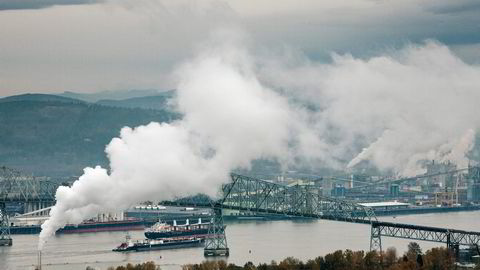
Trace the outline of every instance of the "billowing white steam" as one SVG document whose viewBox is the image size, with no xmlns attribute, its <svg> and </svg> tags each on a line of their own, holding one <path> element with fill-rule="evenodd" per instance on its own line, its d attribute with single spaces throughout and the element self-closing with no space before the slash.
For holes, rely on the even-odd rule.
<svg viewBox="0 0 480 270">
<path fill-rule="evenodd" d="M 156 201 L 200 193 L 215 195 L 220 184 L 228 179 L 229 172 L 234 168 L 243 167 L 248 168 L 251 160 L 261 157 L 268 158 L 286 156 L 288 151 L 287 147 L 291 134 L 289 127 L 295 118 L 294 113 L 289 111 L 287 100 L 276 93 L 262 86 L 251 71 L 250 62 L 245 52 L 226 46 L 213 51 L 206 52 L 179 70 L 180 82 L 178 89 L 178 107 L 185 117 L 181 120 L 170 124 L 153 123 L 133 129 L 126 127 L 122 129 L 119 138 L 114 138 L 105 149 L 110 161 L 110 172 L 100 167 L 84 169 L 84 174 L 70 187 L 60 187 L 56 194 L 57 203 L 51 210 L 50 217 L 42 226 L 39 245 L 40 250 L 47 238 L 69 222 L 78 223 L 101 212 L 123 209 L 145 200 Z"/>
<path fill-rule="evenodd" d="M 110 161 L 110 171 L 99 167 L 85 169 L 84 174 L 70 187 L 60 187 L 56 194 L 57 202 L 50 214 L 50 218 L 42 226 L 39 244 L 40 250 L 48 238 L 67 223 L 78 223 L 101 212 L 121 210 L 145 200 L 156 201 L 200 193 L 215 195 L 220 184 L 228 180 L 228 173 L 235 168 L 248 168 L 252 160 L 260 158 L 276 159 L 282 163 L 303 162 L 340 168 L 351 167 L 362 161 L 369 161 L 380 169 L 390 169 L 404 175 L 414 174 L 421 169 L 421 161 L 427 159 L 448 160 L 465 165 L 465 153 L 472 148 L 475 132 L 480 127 L 480 112 L 477 104 L 480 99 L 480 68 L 466 64 L 453 55 L 446 47 L 432 42 L 422 46 L 411 46 L 390 56 L 382 56 L 364 60 L 347 56 L 335 56 L 331 64 L 318 64 L 295 58 L 279 56 L 268 58 L 249 55 L 247 51 L 232 45 L 214 46 L 178 70 L 178 108 L 184 115 L 183 119 L 169 124 L 154 123 L 132 129 L 127 127 L 122 129 L 119 138 L 114 138 L 105 149 Z"/>
<path fill-rule="evenodd" d="M 319 109 L 309 116 L 313 119 L 311 127 L 327 146 L 327 151 L 321 153 L 326 161 L 334 161 L 330 165 L 346 164 L 351 168 L 366 160 L 381 170 L 391 170 L 400 175 L 409 176 L 424 172 L 422 161 L 434 159 L 438 161 L 450 160 L 460 167 L 469 165 L 465 155 L 474 145 L 475 134 L 480 126 L 480 110 L 477 101 L 480 97 L 480 66 L 466 64 L 452 53 L 447 47 L 432 41 L 428 41 L 423 45 L 411 45 L 399 51 L 365 60 L 346 55 L 342 56 L 334 55 L 332 64 L 316 64 L 290 55 L 282 60 L 269 61 L 261 71 L 266 82 L 275 87 L 282 87 L 290 95 Z"/>
</svg>

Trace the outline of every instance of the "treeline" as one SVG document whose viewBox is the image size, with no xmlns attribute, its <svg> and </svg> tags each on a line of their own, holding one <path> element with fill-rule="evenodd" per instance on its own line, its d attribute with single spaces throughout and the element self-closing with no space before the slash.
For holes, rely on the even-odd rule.
<svg viewBox="0 0 480 270">
<path fill-rule="evenodd" d="M 130 263 L 129 262 L 126 266 L 110 267 L 106 270 L 160 270 L 160 267 L 158 266 L 153 262 L 147 262 L 143 263 L 134 265 Z M 86 270 L 94 270 L 92 269 L 88 269 L 88 266 Z"/>
<path fill-rule="evenodd" d="M 182 267 L 183 270 L 281 270 L 441 270 L 460 269 L 455 264 L 454 256 L 451 251 L 443 247 L 430 249 L 424 253 L 416 242 L 411 242 L 408 246 L 408 251 L 399 257 L 395 248 L 390 248 L 383 252 L 372 251 L 368 252 L 362 251 L 340 250 L 304 262 L 293 257 L 289 257 L 279 262 L 262 263 L 256 264 L 249 262 L 242 266 L 237 265 L 220 260 L 205 261 L 199 264 L 189 264 Z M 142 264 L 122 266 L 115 268 L 112 267 L 108 270 L 148 270 L 161 269 L 152 262 Z M 480 264 L 474 269 L 480 270 Z"/>
<path fill-rule="evenodd" d="M 242 269 L 251 270 L 405 270 L 409 269 L 434 270 L 442 270 L 455 269 L 453 254 L 445 248 L 434 248 L 423 254 L 417 243 L 410 243 L 408 252 L 398 258 L 396 248 L 390 248 L 385 252 L 378 252 L 374 251 L 368 252 L 363 251 L 339 250 L 332 253 L 309 260 L 305 262 L 295 258 L 289 257 L 278 263 L 274 261 L 268 264 L 264 263 L 256 265 L 251 262 L 247 262 L 244 266 L 238 266 L 234 264 L 227 264 L 223 261 L 206 261 L 199 264 L 184 265 L 183 270 L 238 270 Z"/>
</svg>

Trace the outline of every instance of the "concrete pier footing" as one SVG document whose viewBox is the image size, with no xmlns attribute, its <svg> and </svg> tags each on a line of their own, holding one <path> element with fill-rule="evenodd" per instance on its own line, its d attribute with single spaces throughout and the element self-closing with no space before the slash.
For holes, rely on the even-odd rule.
<svg viewBox="0 0 480 270">
<path fill-rule="evenodd" d="M 8 239 L 8 238 L 6 239 L 0 239 L 0 246 L 12 246 L 13 243 L 12 239 Z"/>
<path fill-rule="evenodd" d="M 228 257 L 229 255 L 229 248 L 221 248 L 219 249 L 204 249 L 204 256 L 211 257 L 221 256 L 225 256 Z"/>
</svg>

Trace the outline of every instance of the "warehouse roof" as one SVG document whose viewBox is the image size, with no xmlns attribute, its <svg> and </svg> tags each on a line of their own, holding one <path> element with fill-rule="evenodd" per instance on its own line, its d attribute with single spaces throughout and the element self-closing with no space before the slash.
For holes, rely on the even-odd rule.
<svg viewBox="0 0 480 270">
<path fill-rule="evenodd" d="M 367 207 L 385 207 L 402 206 L 408 206 L 411 204 L 407 203 L 403 203 L 394 201 L 392 202 L 381 202 L 363 203 L 358 203 L 361 205 Z"/>
</svg>

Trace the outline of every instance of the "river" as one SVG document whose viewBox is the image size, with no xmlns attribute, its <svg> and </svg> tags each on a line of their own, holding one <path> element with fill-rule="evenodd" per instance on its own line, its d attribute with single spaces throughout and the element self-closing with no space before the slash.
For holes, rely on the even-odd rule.
<svg viewBox="0 0 480 270">
<path fill-rule="evenodd" d="M 255 263 L 275 261 L 279 261 L 289 256 L 293 256 L 303 260 L 313 258 L 339 249 L 364 250 L 369 250 L 370 229 L 368 225 L 320 220 L 296 221 L 287 220 L 285 221 L 247 221 L 227 223 L 227 239 L 230 250 L 230 256 L 226 261 L 242 265 L 249 260 Z M 84 269 L 89 266 L 104 270 L 109 266 L 124 265 L 129 262 L 134 263 L 149 261 L 154 261 L 164 269 L 180 269 L 183 264 L 200 262 L 204 260 L 202 248 L 191 248 L 185 249 L 127 253 L 117 253 L 110 250 L 116 246 L 125 239 L 125 232 L 102 232 L 98 233 L 68 234 L 57 235 L 47 243 L 42 254 L 43 269 L 55 269 L 59 270 L 74 269 Z M 453 228 L 467 230 L 480 231 L 480 211 L 462 212 L 399 216 L 395 217 L 382 217 L 381 220 L 402 223 Z M 13 247 L 0 247 L 0 270 L 7 269 L 33 269 L 37 261 L 37 251 L 38 235 L 13 235 Z M 384 249 L 391 246 L 396 246 L 399 255 L 405 251 L 409 240 L 382 237 L 382 242 Z M 424 250 L 443 244 L 426 242 L 418 242 Z M 143 231 L 130 231 L 132 239 L 143 239 Z"/>
</svg>

